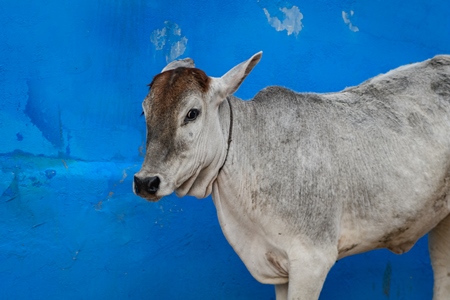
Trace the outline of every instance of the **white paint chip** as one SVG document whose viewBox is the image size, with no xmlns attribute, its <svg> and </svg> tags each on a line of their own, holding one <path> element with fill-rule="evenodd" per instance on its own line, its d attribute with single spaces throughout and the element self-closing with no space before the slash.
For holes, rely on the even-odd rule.
<svg viewBox="0 0 450 300">
<path fill-rule="evenodd" d="M 173 44 L 172 44 L 169 55 L 167 56 L 166 54 L 166 61 L 168 62 L 172 61 L 183 54 L 184 53 L 186 49 L 186 45 L 188 40 L 186 37 L 182 37 L 181 39 Z"/>
<path fill-rule="evenodd" d="M 157 29 L 153 31 L 150 37 L 151 42 L 155 45 L 156 50 L 161 50 L 164 48 L 166 41 L 166 29 L 165 27 L 161 29 Z"/>
<path fill-rule="evenodd" d="M 154 30 L 151 34 L 150 39 L 151 43 L 154 44 L 156 50 L 162 50 L 165 54 L 167 64 L 180 56 L 185 52 L 188 39 L 184 36 L 181 35 L 181 29 L 178 24 L 168 21 L 164 21 L 165 27 L 158 29 Z"/>
<path fill-rule="evenodd" d="M 344 21 L 344 23 L 348 25 L 350 30 L 354 32 L 358 32 L 359 30 L 360 29 L 356 26 L 354 26 L 350 20 L 350 16 L 351 18 L 354 14 L 354 11 L 352 10 L 348 13 L 344 11 L 342 11 L 342 17 Z"/>
<path fill-rule="evenodd" d="M 303 19 L 303 15 L 297 6 L 293 6 L 293 7 L 289 9 L 285 7 L 278 9 L 283 13 L 284 17 L 282 21 L 277 17 L 272 17 L 267 9 L 263 8 L 265 14 L 268 20 L 269 24 L 273 27 L 278 31 L 286 30 L 288 35 L 290 35 L 293 33 L 297 36 L 302 29 L 303 25 L 301 20 Z"/>
</svg>

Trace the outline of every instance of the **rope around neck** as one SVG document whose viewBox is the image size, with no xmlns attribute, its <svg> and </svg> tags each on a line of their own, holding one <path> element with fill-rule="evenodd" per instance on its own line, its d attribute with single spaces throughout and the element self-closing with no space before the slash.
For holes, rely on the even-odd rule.
<svg viewBox="0 0 450 300">
<path fill-rule="evenodd" d="M 230 112 L 230 122 L 228 138 L 227 145 L 227 150 L 225 159 L 221 167 L 220 168 L 218 173 L 220 173 L 224 166 L 227 160 L 230 146 L 232 139 L 233 120 L 233 113 L 231 103 L 229 99 L 229 97 L 226 98 L 229 106 Z"/>
</svg>

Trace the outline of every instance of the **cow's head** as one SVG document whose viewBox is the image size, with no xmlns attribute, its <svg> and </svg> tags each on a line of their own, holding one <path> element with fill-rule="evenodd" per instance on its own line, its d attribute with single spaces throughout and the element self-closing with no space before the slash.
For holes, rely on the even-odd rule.
<svg viewBox="0 0 450 300">
<path fill-rule="evenodd" d="M 219 107 L 226 98 L 237 90 L 241 83 L 259 61 L 263 52 L 259 52 L 246 61 L 233 68 L 220 78 L 209 77 L 202 71 L 194 67 L 193 61 L 188 59 L 172 62 L 163 69 L 161 73 L 155 76 L 150 86 L 150 91 L 143 103 L 143 107 L 147 126 L 147 144 L 145 159 L 141 169 L 134 177 L 134 192 L 139 196 L 151 201 L 155 201 L 175 191 L 179 197 L 187 194 L 202 198 L 211 194 L 212 184 L 224 162 L 227 154 L 228 136 L 223 136 L 228 129 L 222 130 L 221 124 L 229 122 L 220 120 Z"/>
</svg>

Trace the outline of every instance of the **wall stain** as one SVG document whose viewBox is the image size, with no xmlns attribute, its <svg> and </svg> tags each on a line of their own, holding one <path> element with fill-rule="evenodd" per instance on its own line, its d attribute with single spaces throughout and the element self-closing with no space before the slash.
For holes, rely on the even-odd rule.
<svg viewBox="0 0 450 300">
<path fill-rule="evenodd" d="M 103 201 L 100 200 L 96 205 L 95 208 L 97 210 L 102 210 Z"/>
<path fill-rule="evenodd" d="M 47 87 L 43 87 L 38 80 L 27 80 L 28 95 L 28 99 L 25 107 L 24 112 L 30 119 L 33 124 L 41 131 L 43 136 L 57 148 L 61 149 L 64 144 L 63 132 L 62 128 L 61 113 L 58 105 L 54 105 L 52 101 L 57 101 L 57 96 L 53 90 Z"/>
<path fill-rule="evenodd" d="M 22 141 L 23 140 L 23 136 L 20 132 L 16 134 L 16 137 L 18 141 Z"/>
<path fill-rule="evenodd" d="M 390 262 L 388 262 L 385 269 L 383 276 L 383 294 L 389 298 L 390 294 L 391 285 L 392 271 L 392 267 Z"/>
</svg>

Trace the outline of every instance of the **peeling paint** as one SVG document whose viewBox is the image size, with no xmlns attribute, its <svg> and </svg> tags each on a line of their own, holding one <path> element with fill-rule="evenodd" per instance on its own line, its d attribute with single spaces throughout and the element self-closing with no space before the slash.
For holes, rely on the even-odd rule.
<svg viewBox="0 0 450 300">
<path fill-rule="evenodd" d="M 277 31 L 281 31 L 286 30 L 288 35 L 290 35 L 293 33 L 297 36 L 302 29 L 303 25 L 301 20 L 303 19 L 303 15 L 297 6 L 292 6 L 292 8 L 283 7 L 278 9 L 283 13 L 282 21 L 276 16 L 271 16 L 267 8 L 263 8 L 265 14 L 270 25 L 276 29 Z"/>
<path fill-rule="evenodd" d="M 155 45 L 155 49 L 158 50 L 162 50 L 164 47 L 166 43 L 166 34 L 167 28 L 165 27 L 161 29 L 157 29 L 153 31 L 150 38 L 151 42 Z"/>
<path fill-rule="evenodd" d="M 186 48 L 187 41 L 188 41 L 186 37 L 182 37 L 182 38 L 171 46 L 170 53 L 168 57 L 166 55 L 166 60 L 167 62 L 171 61 L 180 56 L 185 52 Z"/>
<path fill-rule="evenodd" d="M 354 32 L 358 32 L 359 30 L 360 29 L 356 26 L 354 26 L 350 20 L 350 18 L 354 15 L 354 11 L 352 10 L 350 10 L 350 13 L 348 13 L 344 11 L 342 11 L 342 16 L 344 23 L 348 25 L 350 30 Z"/>
<path fill-rule="evenodd" d="M 153 31 L 150 37 L 150 42 L 154 45 L 156 50 L 164 52 L 166 59 L 167 63 L 174 60 L 180 56 L 185 52 L 188 39 L 181 34 L 181 29 L 178 24 L 174 23 L 170 21 L 164 21 L 165 27 Z"/>
</svg>

